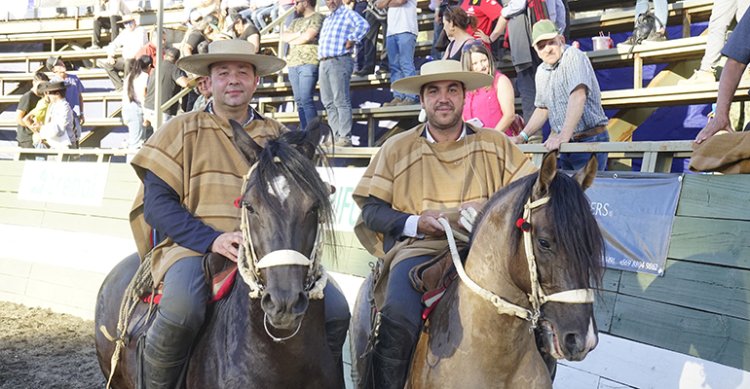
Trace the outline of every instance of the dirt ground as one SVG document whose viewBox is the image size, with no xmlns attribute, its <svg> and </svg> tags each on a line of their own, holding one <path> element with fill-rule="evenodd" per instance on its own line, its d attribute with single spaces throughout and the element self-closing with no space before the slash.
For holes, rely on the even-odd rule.
<svg viewBox="0 0 750 389">
<path fill-rule="evenodd" d="M 105 383 L 96 358 L 94 344 L 94 325 L 92 321 L 87 321 L 71 315 L 57 314 L 45 309 L 33 308 L 6 302 L 0 302 L 0 388 L 26 389 L 47 388 L 103 388 Z"/>
</svg>

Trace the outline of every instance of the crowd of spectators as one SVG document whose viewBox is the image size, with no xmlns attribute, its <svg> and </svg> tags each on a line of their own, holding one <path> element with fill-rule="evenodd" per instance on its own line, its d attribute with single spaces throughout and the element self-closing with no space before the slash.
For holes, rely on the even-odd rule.
<svg viewBox="0 0 750 389">
<path fill-rule="evenodd" d="M 279 39 L 285 44 L 280 53 L 287 61 L 289 78 L 301 129 L 318 116 L 314 95 L 317 87 L 334 136 L 326 144 L 338 146 L 351 146 L 352 112 L 350 89 L 350 76 L 368 76 L 377 70 L 390 72 L 391 83 L 416 74 L 415 54 L 418 31 L 417 0 L 325 0 L 328 16 L 321 14 L 316 0 L 183 0 L 185 32 L 183 40 L 169 44 L 163 35 L 164 57 L 161 80 L 155 80 L 156 36 L 152 31 L 151 41 L 123 0 L 99 0 L 95 13 L 91 49 L 103 47 L 105 29 L 110 31 L 110 43 L 103 48 L 108 56 L 96 64 L 105 70 L 116 90 L 122 91 L 124 120 L 130 131 L 129 147 L 139 147 L 149 132 L 155 116 L 154 89 L 158 82 L 162 89 L 162 104 L 182 88 L 191 84 L 191 77 L 173 64 L 181 56 L 205 53 L 210 42 L 223 39 L 240 39 L 250 42 L 255 54 L 260 52 L 261 32 L 280 33 Z M 485 73 L 494 77 L 493 85 L 467 93 L 463 120 L 505 133 L 516 142 L 541 142 L 540 129 L 548 122 L 552 133 L 544 145 L 555 150 L 562 143 L 581 140 L 581 134 L 588 135 L 583 141 L 606 141 L 606 117 L 601 108 L 600 92 L 589 61 L 578 49 L 569 45 L 569 14 L 566 0 L 432 0 L 429 5 L 435 16 L 433 46 L 429 60 L 441 58 L 460 61 L 465 70 Z M 687 83 L 714 81 L 724 37 L 732 22 L 741 18 L 750 4 L 748 0 L 715 2 L 708 29 L 709 43 L 700 67 Z M 67 74 L 65 64 L 57 58 L 49 58 L 48 67 L 55 75 L 53 81 L 63 81 L 65 89 L 50 92 L 64 92 L 78 132 L 84 122 L 82 92 L 84 87 L 75 76 Z M 30 135 L 44 122 L 29 114 L 39 98 L 45 96 L 36 85 L 22 100 L 18 110 L 18 144 L 30 148 Z M 645 14 L 652 15 L 654 25 L 646 39 L 652 41 L 666 40 L 667 0 L 654 0 L 651 12 L 649 0 L 636 0 L 636 24 Z M 182 111 L 201 109 L 211 100 L 210 89 L 202 78 L 194 81 L 198 88 L 183 102 Z M 418 104 L 417 96 L 393 91 L 393 100 L 382 102 L 383 107 Z M 499 71 L 496 64 L 500 58 L 510 62 L 516 74 L 513 81 Z M 576 77 L 566 77 L 567 84 L 555 83 L 555 73 L 569 68 Z M 548 39 L 534 39 L 531 27 L 541 23 Z M 267 29 L 268 24 L 293 7 L 294 11 L 288 18 Z M 176 102 L 164 112 L 166 121 L 177 113 L 180 107 Z M 582 113 L 571 115 L 568 109 L 570 102 L 579 102 Z M 515 114 L 515 96 L 521 99 L 521 112 Z M 70 146 L 75 147 L 79 137 L 73 129 Z M 625 44 L 639 44 L 631 37 Z"/>
</svg>

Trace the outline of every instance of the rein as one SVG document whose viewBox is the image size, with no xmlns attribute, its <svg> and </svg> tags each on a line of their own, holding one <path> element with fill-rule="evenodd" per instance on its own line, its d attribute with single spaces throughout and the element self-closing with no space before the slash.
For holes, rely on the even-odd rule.
<svg viewBox="0 0 750 389">
<path fill-rule="evenodd" d="M 522 228 L 524 245 L 531 281 L 531 292 L 528 296 L 532 308 L 530 309 L 519 306 L 508 301 L 488 290 L 483 288 L 471 279 L 466 273 L 459 256 L 452 230 L 448 221 L 444 218 L 440 218 L 439 221 L 445 230 L 453 263 L 459 277 L 467 286 L 470 290 L 492 304 L 499 314 L 512 315 L 531 322 L 531 329 L 536 328 L 541 316 L 541 306 L 548 301 L 577 304 L 593 303 L 594 299 L 593 289 L 578 289 L 564 291 L 547 295 L 543 290 L 539 282 L 536 262 L 533 249 L 531 228 Z M 523 221 L 531 221 L 531 211 L 548 203 L 550 197 L 545 197 L 532 202 L 530 197 L 524 206 Z"/>
<path fill-rule="evenodd" d="M 247 208 L 241 205 L 241 230 L 243 237 L 243 243 L 240 247 L 237 261 L 239 273 L 250 289 L 249 296 L 254 299 L 261 297 L 264 289 L 259 269 L 287 265 L 299 265 L 308 267 L 305 289 L 310 299 L 320 299 L 324 297 L 323 290 L 327 283 L 327 274 L 320 263 L 320 259 L 323 246 L 322 223 L 318 227 L 314 246 L 309 258 L 298 251 L 285 249 L 273 251 L 258 260 L 251 235 Z M 257 161 L 244 177 L 242 187 L 244 191 L 252 173 L 257 167 Z M 282 163 L 279 158 L 275 157 L 273 162 Z"/>
</svg>

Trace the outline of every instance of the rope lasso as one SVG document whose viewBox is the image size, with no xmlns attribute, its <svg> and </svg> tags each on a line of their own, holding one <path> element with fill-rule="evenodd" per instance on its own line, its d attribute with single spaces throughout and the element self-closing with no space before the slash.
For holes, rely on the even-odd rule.
<svg viewBox="0 0 750 389">
<path fill-rule="evenodd" d="M 106 386 L 107 389 L 111 387 L 112 380 L 118 364 L 122 350 L 126 346 L 125 341 L 130 320 L 141 298 L 141 293 L 148 287 L 153 288 L 153 278 L 151 272 L 151 251 L 145 255 L 144 259 L 140 264 L 135 274 L 125 289 L 118 313 L 118 321 L 116 331 L 116 337 L 111 335 L 104 325 L 100 325 L 99 329 L 106 339 L 114 343 L 115 347 L 110 362 L 110 372 Z M 147 317 L 151 315 L 153 307 L 153 297 L 150 302 Z"/>
</svg>

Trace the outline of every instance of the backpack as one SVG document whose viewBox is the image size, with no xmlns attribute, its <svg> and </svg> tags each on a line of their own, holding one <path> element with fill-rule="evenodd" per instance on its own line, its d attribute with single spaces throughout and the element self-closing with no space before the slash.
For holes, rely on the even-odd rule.
<svg viewBox="0 0 750 389">
<path fill-rule="evenodd" d="M 629 53 L 630 55 L 633 52 L 635 45 L 641 44 L 656 28 L 656 19 L 654 15 L 650 10 L 638 16 L 634 29 L 632 37 L 632 44 Z"/>
</svg>

